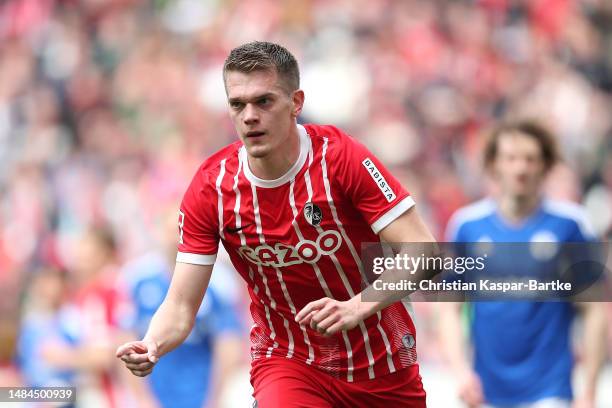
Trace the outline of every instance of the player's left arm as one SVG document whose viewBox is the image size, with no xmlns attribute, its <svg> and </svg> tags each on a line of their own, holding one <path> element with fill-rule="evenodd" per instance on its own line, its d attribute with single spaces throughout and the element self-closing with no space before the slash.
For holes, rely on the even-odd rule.
<svg viewBox="0 0 612 408">
<path fill-rule="evenodd" d="M 585 380 L 583 392 L 577 398 L 574 403 L 574 408 L 591 408 L 595 407 L 595 402 L 597 383 L 598 377 L 606 357 L 607 331 L 607 324 L 605 303 L 599 302 L 579 302 L 575 304 L 582 313 L 584 328 L 583 337 L 580 349 L 581 349 L 583 374 Z"/>
<path fill-rule="evenodd" d="M 295 320 L 300 324 L 308 325 L 312 328 L 325 335 L 332 335 L 340 331 L 352 329 L 362 321 L 406 296 L 409 292 L 397 291 L 386 291 L 376 294 L 371 285 L 347 301 L 340 301 L 329 298 L 323 298 L 309 303 L 297 314 Z M 434 255 L 435 245 L 435 239 L 413 206 L 380 231 L 379 236 L 385 241 L 391 243 L 421 243 L 419 252 L 427 256 Z M 387 270 L 378 278 L 384 281 L 398 281 L 406 277 L 404 272 L 400 272 L 393 270 Z M 421 270 L 409 277 L 416 282 L 423 278 Z M 414 251 L 414 247 L 409 249 L 408 253 Z"/>
<path fill-rule="evenodd" d="M 418 257 L 422 256 L 429 257 L 437 254 L 438 248 L 435 238 L 413 206 L 380 231 L 379 235 L 382 240 L 390 244 L 397 253 L 411 257 Z M 361 307 L 364 311 L 366 318 L 408 295 L 407 291 L 376 291 L 371 284 L 359 294 Z M 428 278 L 430 272 L 419 270 L 409 272 L 405 270 L 386 269 L 378 279 L 385 282 L 407 280 L 417 283 L 421 280 Z"/>
<path fill-rule="evenodd" d="M 414 201 L 408 192 L 382 163 L 363 145 L 340 131 L 336 130 L 338 137 L 330 140 L 329 157 L 330 172 L 333 176 L 332 182 L 336 185 L 343 195 L 360 213 L 376 234 L 385 241 L 392 243 L 421 243 L 436 242 L 414 208 Z M 323 334 L 328 335 L 353 328 L 363 320 L 410 293 L 399 291 L 387 291 L 376 293 L 371 285 L 345 302 L 326 297 L 309 303 L 297 314 L 295 320 L 301 324 L 307 325 Z M 403 271 L 390 269 L 383 272 L 379 279 L 385 282 L 396 282 L 406 277 L 416 282 L 422 279 L 423 271 L 419 271 L 407 277 Z M 418 248 L 420 253 L 413 255 L 428 255 L 435 248 L 430 243 L 419 245 L 403 245 L 398 252 L 410 254 Z"/>
</svg>

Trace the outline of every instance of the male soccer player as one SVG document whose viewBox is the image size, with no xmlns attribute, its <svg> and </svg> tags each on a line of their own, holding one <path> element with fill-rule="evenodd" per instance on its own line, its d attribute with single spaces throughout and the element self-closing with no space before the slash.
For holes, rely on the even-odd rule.
<svg viewBox="0 0 612 408">
<path fill-rule="evenodd" d="M 425 407 L 425 396 L 416 361 L 415 328 L 404 304 L 392 295 L 380 301 L 363 302 L 360 295 L 364 272 L 359 253 L 362 242 L 433 242 L 433 237 L 415 211 L 413 198 L 366 148 L 334 126 L 300 125 L 296 123 L 304 102 L 304 92 L 299 89 L 299 73 L 296 59 L 282 46 L 265 42 L 253 42 L 233 49 L 224 64 L 224 81 L 232 120 L 240 139 L 207 159 L 196 174 L 182 201 L 179 220 L 180 232 L 176 267 L 167 297 L 157 311 L 143 340 L 122 345 L 116 352 L 135 375 L 149 375 L 157 359 L 181 343 L 193 324 L 193 319 L 208 283 L 220 239 L 237 270 L 248 284 L 254 325 L 251 331 L 252 382 L 258 407 L 367 407 L 382 406 Z"/>
<path fill-rule="evenodd" d="M 443 344 L 460 385 L 460 397 L 471 407 L 477 406 L 558 408 L 569 407 L 572 401 L 571 376 L 573 361 L 571 347 L 570 330 L 576 307 L 584 311 L 584 328 L 582 353 L 586 383 L 584 394 L 574 402 L 576 407 L 594 407 L 597 374 L 603 360 L 605 344 L 605 312 L 600 303 L 584 303 L 518 301 L 484 301 L 472 303 L 471 337 L 474 349 L 474 370 L 466 360 L 466 348 L 460 336 L 442 336 Z M 542 196 L 543 184 L 547 173 L 556 163 L 558 155 L 554 138 L 547 130 L 534 122 L 522 121 L 500 126 L 492 132 L 485 147 L 485 166 L 492 176 L 498 190 L 494 197 L 485 199 L 458 211 L 449 222 L 446 240 L 453 242 L 587 242 L 595 239 L 581 208 L 577 205 L 549 200 Z M 442 304 L 440 323 L 442 333 L 461 333 L 459 302 Z"/>
</svg>

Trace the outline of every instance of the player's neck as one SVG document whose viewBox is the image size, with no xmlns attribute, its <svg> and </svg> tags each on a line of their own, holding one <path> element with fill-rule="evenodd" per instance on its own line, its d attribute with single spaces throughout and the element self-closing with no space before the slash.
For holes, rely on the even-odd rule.
<svg viewBox="0 0 612 408">
<path fill-rule="evenodd" d="M 539 194 L 520 197 L 508 195 L 502 195 L 499 200 L 498 205 L 498 210 L 502 217 L 511 223 L 518 224 L 534 213 L 540 204 L 541 198 Z"/>
<path fill-rule="evenodd" d="M 291 128 L 291 133 L 286 142 L 281 144 L 276 150 L 261 158 L 248 156 L 248 164 L 251 171 L 256 177 L 266 180 L 275 180 L 285 175 L 298 160 L 300 153 L 300 139 L 297 126 Z"/>
</svg>

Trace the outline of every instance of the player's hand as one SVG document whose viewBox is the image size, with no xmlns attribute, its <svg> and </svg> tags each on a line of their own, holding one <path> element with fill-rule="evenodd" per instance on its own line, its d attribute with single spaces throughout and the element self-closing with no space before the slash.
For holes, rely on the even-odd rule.
<svg viewBox="0 0 612 408">
<path fill-rule="evenodd" d="M 308 325 L 313 329 L 324 335 L 329 336 L 343 330 L 350 330 L 359 324 L 364 318 L 359 297 L 357 296 L 346 301 L 340 301 L 329 298 L 324 298 L 308 303 L 295 317 L 295 321 L 302 325 Z"/>
<path fill-rule="evenodd" d="M 481 381 L 478 375 L 472 371 L 467 371 L 465 374 L 460 376 L 459 381 L 459 397 L 465 402 L 468 407 L 473 408 L 480 407 L 484 402 L 484 396 Z"/>
<path fill-rule="evenodd" d="M 143 377 L 151 373 L 155 364 L 159 360 L 158 351 L 158 346 L 155 341 L 147 340 L 135 341 L 126 343 L 118 347 L 116 353 L 116 357 L 121 359 L 129 370 L 136 376 Z"/>
</svg>

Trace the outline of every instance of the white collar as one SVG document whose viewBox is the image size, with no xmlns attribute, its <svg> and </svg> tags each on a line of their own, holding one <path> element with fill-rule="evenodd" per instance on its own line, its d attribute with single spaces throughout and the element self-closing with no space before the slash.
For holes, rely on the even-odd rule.
<svg viewBox="0 0 612 408">
<path fill-rule="evenodd" d="M 248 164 L 247 151 L 244 145 L 240 148 L 239 157 L 243 164 L 243 169 L 245 177 L 253 184 L 259 187 L 266 188 L 272 188 L 280 186 L 292 180 L 298 173 L 306 161 L 310 147 L 311 141 L 303 125 L 297 124 L 297 128 L 300 141 L 300 152 L 298 158 L 291 168 L 282 176 L 273 180 L 268 180 L 259 178 L 253 174 Z"/>
</svg>

